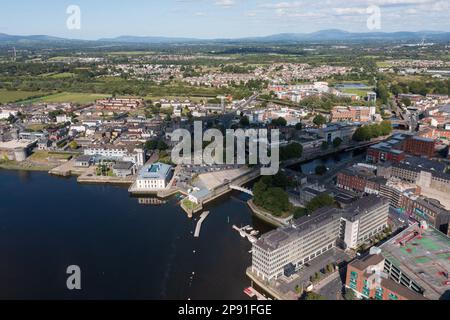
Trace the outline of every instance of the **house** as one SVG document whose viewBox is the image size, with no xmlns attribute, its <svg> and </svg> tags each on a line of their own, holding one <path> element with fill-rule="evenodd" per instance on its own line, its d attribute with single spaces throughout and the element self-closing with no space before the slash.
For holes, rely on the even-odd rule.
<svg viewBox="0 0 450 320">
<path fill-rule="evenodd" d="M 75 167 L 86 168 L 90 166 L 93 161 L 93 157 L 88 155 L 81 155 L 75 159 Z"/>
<path fill-rule="evenodd" d="M 44 138 L 38 141 L 37 146 L 38 150 L 48 150 L 52 144 L 52 141 L 48 139 Z"/>
<path fill-rule="evenodd" d="M 118 177 L 125 177 L 133 175 L 134 171 L 134 164 L 131 162 L 117 162 L 117 163 L 113 165 L 112 170 L 113 168 L 113 174 Z"/>
<path fill-rule="evenodd" d="M 210 191 L 206 189 L 202 189 L 197 191 L 196 191 L 191 194 L 189 194 L 188 199 L 190 201 L 195 204 L 199 204 L 209 195 Z"/>
</svg>

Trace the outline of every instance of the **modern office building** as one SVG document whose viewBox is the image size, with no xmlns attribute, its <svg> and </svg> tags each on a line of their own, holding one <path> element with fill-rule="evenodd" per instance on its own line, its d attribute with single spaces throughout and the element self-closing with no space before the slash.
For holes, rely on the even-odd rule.
<svg viewBox="0 0 450 320">
<path fill-rule="evenodd" d="M 344 209 L 329 207 L 319 209 L 311 215 L 302 217 L 296 220 L 289 226 L 280 228 L 266 234 L 253 244 L 252 265 L 252 272 L 264 280 L 272 280 L 283 276 L 287 276 L 300 269 L 307 263 L 337 246 L 342 246 L 347 249 L 357 247 L 381 232 L 388 226 L 388 210 L 389 204 L 387 200 L 377 196 L 372 195 L 361 199 Z"/>
</svg>

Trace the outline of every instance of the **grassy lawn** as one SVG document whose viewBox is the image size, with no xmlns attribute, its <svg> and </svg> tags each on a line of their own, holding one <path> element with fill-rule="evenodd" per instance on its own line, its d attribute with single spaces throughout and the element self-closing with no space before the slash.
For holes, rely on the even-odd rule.
<svg viewBox="0 0 450 320">
<path fill-rule="evenodd" d="M 51 166 L 41 165 L 30 164 L 29 162 L 19 162 L 7 160 L 0 160 L 0 169 L 10 170 L 29 171 L 48 171 L 52 169 L 52 167 Z"/>
<path fill-rule="evenodd" d="M 27 129 L 34 131 L 41 131 L 46 128 L 47 125 L 45 124 L 31 124 L 27 126 Z"/>
<path fill-rule="evenodd" d="M 10 103 L 14 102 L 28 99 L 33 97 L 40 96 L 48 94 L 49 93 L 41 92 L 20 91 L 18 91 L 17 91 L 0 90 L 0 103 Z"/>
<path fill-rule="evenodd" d="M 196 96 L 163 96 L 149 95 L 144 97 L 145 100 L 151 100 L 155 103 L 157 103 L 160 99 L 173 100 L 181 100 L 179 101 L 189 100 L 195 103 L 198 103 L 203 100 L 207 101 L 214 98 L 215 96 L 204 97 Z"/>
<path fill-rule="evenodd" d="M 30 100 L 27 102 L 36 103 L 62 103 L 69 102 L 67 103 L 87 104 L 92 103 L 99 99 L 110 97 L 110 95 L 103 94 L 81 93 L 77 93 L 63 92 L 45 96 L 40 98 Z"/>
<path fill-rule="evenodd" d="M 355 94 L 361 97 L 365 97 L 367 96 L 367 92 L 369 92 L 372 90 L 364 89 L 344 89 L 343 92 L 349 94 Z"/>
<path fill-rule="evenodd" d="M 66 72 L 62 73 L 53 73 L 42 75 L 40 76 L 54 79 L 58 79 L 71 78 L 75 76 L 75 74 L 74 73 Z"/>
<path fill-rule="evenodd" d="M 195 209 L 199 207 L 199 205 L 192 202 L 188 199 L 187 198 L 182 201 L 182 206 L 186 209 L 190 211 L 194 211 Z"/>
</svg>

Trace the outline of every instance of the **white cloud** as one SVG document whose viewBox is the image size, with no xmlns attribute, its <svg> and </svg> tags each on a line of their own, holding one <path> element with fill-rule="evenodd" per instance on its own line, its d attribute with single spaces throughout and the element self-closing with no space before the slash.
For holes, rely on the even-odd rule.
<svg viewBox="0 0 450 320">
<path fill-rule="evenodd" d="M 236 4 L 235 0 L 216 0 L 215 4 L 222 7 L 227 8 L 229 8 L 235 5 Z"/>
</svg>

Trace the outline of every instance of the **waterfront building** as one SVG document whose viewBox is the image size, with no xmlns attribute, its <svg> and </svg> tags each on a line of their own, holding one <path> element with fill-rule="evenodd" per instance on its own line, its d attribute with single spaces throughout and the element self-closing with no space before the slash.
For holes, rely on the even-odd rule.
<svg viewBox="0 0 450 320">
<path fill-rule="evenodd" d="M 173 168 L 169 165 L 161 163 L 153 163 L 155 164 L 146 165 L 138 172 L 138 176 L 135 183 L 136 187 L 136 191 L 156 191 L 161 190 L 166 188 L 170 180 L 172 169 Z"/>
<path fill-rule="evenodd" d="M 0 142 L 0 159 L 6 159 L 20 162 L 25 160 L 29 155 L 31 151 L 37 144 L 37 140 L 31 141 L 33 140 L 27 140 L 21 139 L 23 140 L 13 140 L 4 142 Z"/>
<path fill-rule="evenodd" d="M 94 156 L 97 161 L 105 160 L 110 161 L 120 161 L 131 162 L 139 167 L 143 166 L 145 162 L 145 151 L 141 148 L 137 147 L 133 145 L 94 145 L 87 146 L 84 150 L 84 155 Z"/>
<path fill-rule="evenodd" d="M 319 209 L 311 215 L 302 217 L 296 220 L 289 226 L 279 228 L 264 235 L 253 244 L 252 257 L 252 272 L 264 280 L 273 280 L 291 274 L 293 270 L 297 271 L 310 261 L 334 248 L 339 245 L 345 248 L 355 248 L 382 232 L 388 226 L 388 212 L 389 204 L 387 199 L 371 195 L 357 201 L 345 209 L 330 207 Z"/>
<path fill-rule="evenodd" d="M 406 155 L 404 151 L 393 148 L 391 144 L 384 142 L 380 143 L 370 147 L 367 152 L 367 161 L 371 163 L 380 163 L 388 161 L 399 162 L 405 160 Z"/>
<path fill-rule="evenodd" d="M 75 160 L 75 167 L 86 168 L 87 168 L 91 165 L 93 161 L 93 157 L 88 155 L 80 155 L 82 156 L 78 156 Z"/>
<path fill-rule="evenodd" d="M 352 140 L 352 138 L 358 127 L 359 126 L 352 123 L 348 123 L 344 122 L 340 123 L 335 123 L 327 124 L 325 127 L 318 129 L 317 133 L 319 137 L 323 139 L 330 144 L 337 138 L 340 138 L 342 141 L 347 142 Z"/>
<path fill-rule="evenodd" d="M 113 174 L 118 177 L 125 177 L 130 176 L 134 174 L 134 169 L 135 167 L 133 163 L 131 162 L 117 162 L 117 163 L 113 165 L 112 170 L 113 170 Z"/>
</svg>

